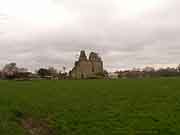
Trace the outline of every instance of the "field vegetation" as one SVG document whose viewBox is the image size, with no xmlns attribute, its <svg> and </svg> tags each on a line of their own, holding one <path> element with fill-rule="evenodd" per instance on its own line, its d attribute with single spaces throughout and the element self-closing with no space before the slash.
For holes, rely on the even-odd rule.
<svg viewBox="0 0 180 135">
<path fill-rule="evenodd" d="M 3 135 L 157 135 L 180 135 L 180 78 L 157 78 L 155 79 L 144 79 L 104 80 L 72 80 L 50 81 L 46 80 L 26 81 L 0 81 L 0 134 Z"/>
</svg>

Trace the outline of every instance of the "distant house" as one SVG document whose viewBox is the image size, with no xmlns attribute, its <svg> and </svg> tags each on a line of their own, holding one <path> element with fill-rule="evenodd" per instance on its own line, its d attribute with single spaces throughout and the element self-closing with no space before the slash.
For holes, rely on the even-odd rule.
<svg viewBox="0 0 180 135">
<path fill-rule="evenodd" d="M 70 72 L 71 73 L 69 73 L 72 78 L 77 79 L 83 79 L 96 77 L 96 75 L 101 74 L 103 74 L 103 62 L 100 57 L 99 57 L 97 53 L 93 52 L 90 53 L 89 58 L 89 60 L 87 57 L 85 53 L 85 51 L 81 51 L 80 54 L 79 60 L 75 62 L 75 64 L 73 68 Z"/>
<path fill-rule="evenodd" d="M 111 79 L 118 79 L 119 78 L 119 74 L 115 72 L 112 72 L 108 73 L 108 78 Z"/>
<path fill-rule="evenodd" d="M 6 64 L 2 70 L 1 73 L 1 78 L 6 79 L 28 79 L 31 74 L 31 72 L 27 72 L 29 71 L 25 68 L 18 68 L 16 65 L 16 63 L 9 63 L 11 64 Z"/>
</svg>

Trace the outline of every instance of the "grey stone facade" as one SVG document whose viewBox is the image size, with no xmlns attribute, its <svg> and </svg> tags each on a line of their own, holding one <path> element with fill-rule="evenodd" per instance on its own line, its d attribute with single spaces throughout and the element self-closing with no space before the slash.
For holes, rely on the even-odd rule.
<svg viewBox="0 0 180 135">
<path fill-rule="evenodd" d="M 85 51 L 82 50 L 80 53 L 80 55 L 79 60 L 75 62 L 75 64 L 73 68 L 70 72 L 70 76 L 75 79 L 84 79 L 88 78 L 93 77 L 97 74 L 99 73 L 103 73 L 103 62 L 100 57 L 99 57 L 97 53 L 93 52 L 90 53 L 89 58 L 87 58 Z"/>
</svg>

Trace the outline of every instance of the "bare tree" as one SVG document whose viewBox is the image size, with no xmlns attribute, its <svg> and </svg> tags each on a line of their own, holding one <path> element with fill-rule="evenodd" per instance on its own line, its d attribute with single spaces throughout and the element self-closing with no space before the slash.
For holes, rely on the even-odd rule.
<svg viewBox="0 0 180 135">
<path fill-rule="evenodd" d="M 48 70 L 50 75 L 54 77 L 56 77 L 58 75 L 58 71 L 53 67 L 49 67 Z"/>
<path fill-rule="evenodd" d="M 180 72 L 180 63 L 177 68 L 177 71 Z"/>
<path fill-rule="evenodd" d="M 64 66 L 62 67 L 64 74 L 66 71 L 66 67 Z"/>
</svg>

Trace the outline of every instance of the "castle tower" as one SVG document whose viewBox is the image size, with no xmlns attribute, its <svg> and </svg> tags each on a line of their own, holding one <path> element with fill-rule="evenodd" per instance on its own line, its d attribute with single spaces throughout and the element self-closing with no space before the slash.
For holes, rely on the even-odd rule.
<svg viewBox="0 0 180 135">
<path fill-rule="evenodd" d="M 83 50 L 81 50 L 80 54 L 79 61 L 87 61 L 87 57 L 85 51 Z"/>
<path fill-rule="evenodd" d="M 93 52 L 91 52 L 89 56 L 89 60 L 92 61 L 101 61 L 101 59 L 98 55 L 97 53 Z"/>
<path fill-rule="evenodd" d="M 92 64 L 92 72 L 95 73 L 103 73 L 103 63 L 101 59 L 98 55 L 97 53 L 93 52 L 91 52 L 89 56 L 89 60 Z"/>
</svg>

